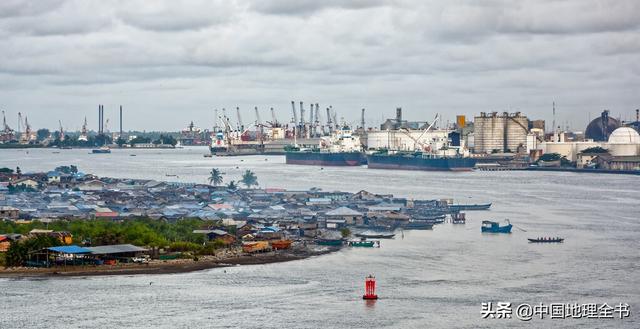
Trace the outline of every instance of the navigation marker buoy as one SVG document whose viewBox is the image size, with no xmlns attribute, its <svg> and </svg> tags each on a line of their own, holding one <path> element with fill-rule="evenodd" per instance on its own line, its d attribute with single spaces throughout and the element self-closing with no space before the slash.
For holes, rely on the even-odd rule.
<svg viewBox="0 0 640 329">
<path fill-rule="evenodd" d="M 365 280 L 365 294 L 363 295 L 363 299 L 368 300 L 376 300 L 379 298 L 378 297 L 375 292 L 376 284 L 375 278 L 373 275 L 369 275 Z"/>
</svg>

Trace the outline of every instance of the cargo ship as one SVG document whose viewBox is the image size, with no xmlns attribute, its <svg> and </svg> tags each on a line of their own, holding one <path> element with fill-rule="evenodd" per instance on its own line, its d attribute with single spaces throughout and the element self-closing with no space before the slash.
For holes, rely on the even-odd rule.
<svg viewBox="0 0 640 329">
<path fill-rule="evenodd" d="M 309 148 L 304 148 L 293 146 L 286 149 L 286 164 L 329 166 L 358 166 L 364 164 L 366 160 L 359 137 L 353 134 L 350 128 L 345 127 L 335 132 L 330 136 L 321 137 L 317 147 Z"/>
<path fill-rule="evenodd" d="M 220 131 L 213 136 L 210 147 L 211 156 L 227 156 L 250 155 L 255 155 L 262 154 L 265 146 L 259 142 L 246 142 L 241 140 L 239 136 L 234 136 L 230 133 L 226 134 Z"/>
<path fill-rule="evenodd" d="M 367 156 L 367 160 L 368 168 L 373 169 L 389 169 L 412 170 L 439 171 L 472 171 L 476 163 L 475 159 L 456 155 L 452 156 L 442 156 L 420 152 L 413 153 L 397 153 L 393 154 L 387 153 L 375 153 Z"/>
</svg>

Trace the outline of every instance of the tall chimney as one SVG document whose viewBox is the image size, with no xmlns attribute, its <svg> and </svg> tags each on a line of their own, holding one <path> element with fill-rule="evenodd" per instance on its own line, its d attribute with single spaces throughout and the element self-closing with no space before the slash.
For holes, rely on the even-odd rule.
<svg viewBox="0 0 640 329">
<path fill-rule="evenodd" d="M 100 133 L 101 118 L 102 112 L 102 108 L 100 104 L 98 107 L 98 124 L 97 131 L 99 135 Z"/>
<path fill-rule="evenodd" d="M 122 138 L 123 132 L 123 118 L 122 105 L 120 105 L 120 112 L 119 110 L 120 118 L 120 130 L 119 137 Z"/>
<path fill-rule="evenodd" d="M 604 110 L 601 115 L 602 131 L 603 138 L 606 140 L 608 138 L 609 130 L 608 132 L 609 116 L 609 112 L 608 110 Z"/>
<path fill-rule="evenodd" d="M 397 120 L 398 124 L 400 124 L 402 120 L 402 108 L 400 107 L 397 108 L 396 109 L 396 122 Z"/>
</svg>

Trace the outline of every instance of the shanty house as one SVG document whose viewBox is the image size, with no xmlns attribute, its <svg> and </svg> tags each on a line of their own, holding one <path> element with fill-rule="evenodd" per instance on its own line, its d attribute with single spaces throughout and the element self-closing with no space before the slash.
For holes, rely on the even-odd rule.
<svg viewBox="0 0 640 329">
<path fill-rule="evenodd" d="M 344 220 L 346 225 L 364 225 L 364 217 L 362 213 L 354 210 L 347 207 L 339 207 L 339 208 L 329 211 L 325 214 L 327 223 L 332 220 Z"/>
</svg>

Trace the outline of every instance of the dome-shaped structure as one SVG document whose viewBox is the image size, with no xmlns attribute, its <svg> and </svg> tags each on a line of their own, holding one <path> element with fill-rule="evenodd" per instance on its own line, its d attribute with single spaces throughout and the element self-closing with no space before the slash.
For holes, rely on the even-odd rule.
<svg viewBox="0 0 640 329">
<path fill-rule="evenodd" d="M 609 111 L 606 110 L 602 112 L 601 117 L 595 119 L 590 122 L 585 131 L 585 136 L 587 139 L 591 139 L 595 141 L 607 141 L 611 133 L 616 129 L 620 127 L 620 122 L 614 118 L 609 117 Z"/>
<path fill-rule="evenodd" d="M 608 140 L 609 144 L 640 144 L 640 135 L 637 131 L 632 128 L 628 127 L 620 127 L 615 130 L 610 136 Z"/>
</svg>

